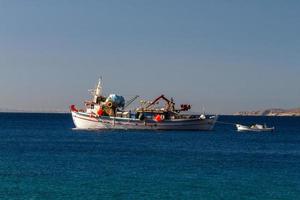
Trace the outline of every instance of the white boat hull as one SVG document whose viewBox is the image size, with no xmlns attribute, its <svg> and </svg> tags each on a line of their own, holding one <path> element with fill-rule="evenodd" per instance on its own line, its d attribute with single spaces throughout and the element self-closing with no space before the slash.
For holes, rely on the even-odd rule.
<svg viewBox="0 0 300 200">
<path fill-rule="evenodd" d="M 81 129 L 90 129 L 95 130 L 110 129 L 137 130 L 135 129 L 146 130 L 212 130 L 218 117 L 216 116 L 212 118 L 204 119 L 197 118 L 189 119 L 178 119 L 166 120 L 159 122 L 157 122 L 151 119 L 141 120 L 133 118 L 128 118 L 114 117 L 104 116 L 100 117 L 92 116 L 86 113 L 82 112 L 77 112 L 71 111 L 74 124 L 75 124 L 76 128 Z"/>
</svg>

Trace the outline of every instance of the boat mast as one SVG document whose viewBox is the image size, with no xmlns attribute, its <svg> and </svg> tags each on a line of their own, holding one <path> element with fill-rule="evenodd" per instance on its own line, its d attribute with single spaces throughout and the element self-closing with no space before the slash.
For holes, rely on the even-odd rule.
<svg viewBox="0 0 300 200">
<path fill-rule="evenodd" d="M 95 91 L 94 89 L 92 94 L 94 95 L 93 102 L 96 103 L 97 103 L 98 96 L 99 98 L 102 94 L 102 77 L 100 77 L 97 85 Z"/>
</svg>

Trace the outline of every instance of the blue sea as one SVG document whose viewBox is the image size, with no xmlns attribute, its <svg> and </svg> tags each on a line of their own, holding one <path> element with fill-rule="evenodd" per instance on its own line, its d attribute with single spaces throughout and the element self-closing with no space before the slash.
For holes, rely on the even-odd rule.
<svg viewBox="0 0 300 200">
<path fill-rule="evenodd" d="M 227 124 L 217 124 L 214 131 L 206 132 L 188 131 L 184 132 L 174 131 L 87 131 L 72 130 L 73 126 L 70 114 L 37 114 L 15 113 L 0 113 L 0 199 L 147 199 L 193 199 L 224 200 L 245 199 L 258 200 L 276 199 L 281 200 L 288 199 L 295 200 L 300 199 L 300 117 L 254 117 L 220 116 L 219 120 L 223 122 L 244 124 L 261 123 L 276 127 L 276 131 L 272 133 L 238 133 L 233 125 Z"/>
</svg>

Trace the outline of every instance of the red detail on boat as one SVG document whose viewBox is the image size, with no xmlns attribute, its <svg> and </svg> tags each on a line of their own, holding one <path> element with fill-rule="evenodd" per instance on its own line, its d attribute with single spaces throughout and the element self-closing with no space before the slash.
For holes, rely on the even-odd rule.
<svg viewBox="0 0 300 200">
<path fill-rule="evenodd" d="M 75 105 L 71 105 L 70 108 L 70 110 L 74 112 L 78 112 L 78 109 L 76 109 Z"/>
<path fill-rule="evenodd" d="M 161 114 L 160 116 L 159 114 L 155 116 L 154 120 L 157 122 L 161 122 L 162 120 Z"/>
<path fill-rule="evenodd" d="M 73 116 L 80 119 L 94 122 L 98 122 L 99 121 L 94 118 L 88 118 L 77 116 Z"/>
<path fill-rule="evenodd" d="M 104 111 L 100 108 L 97 112 L 98 115 L 101 116 L 104 114 Z"/>
<path fill-rule="evenodd" d="M 167 103 L 170 103 L 170 100 L 168 99 L 162 94 L 162 95 L 158 97 L 145 108 L 147 108 L 151 107 L 153 105 L 161 99 L 165 100 Z"/>
</svg>

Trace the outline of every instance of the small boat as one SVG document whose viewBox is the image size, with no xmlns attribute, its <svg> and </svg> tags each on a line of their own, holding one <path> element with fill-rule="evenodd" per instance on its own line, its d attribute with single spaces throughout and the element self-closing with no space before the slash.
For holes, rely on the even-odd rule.
<svg viewBox="0 0 300 200">
<path fill-rule="evenodd" d="M 148 101 L 140 100 L 140 106 L 133 110 L 128 110 L 127 108 L 132 102 L 136 100 L 139 96 L 134 97 L 125 102 L 125 98 L 119 95 L 113 94 L 106 96 L 102 95 L 102 82 L 100 78 L 97 87 L 92 91 L 93 99 L 91 100 L 85 101 L 85 109 L 77 109 L 74 104 L 70 106 L 73 121 L 77 129 L 92 129 L 96 130 L 113 129 L 122 129 L 126 130 L 130 129 L 149 130 L 212 130 L 218 117 L 213 115 L 209 116 L 202 114 L 200 115 L 192 114 L 185 112 L 191 109 L 191 105 L 185 104 L 181 104 L 179 108 L 175 108 L 175 104 L 172 98 L 168 99 L 163 94 L 152 101 Z M 165 101 L 164 106 L 159 106 L 160 101 Z"/>
<path fill-rule="evenodd" d="M 237 131 L 247 131 L 262 132 L 267 132 L 274 131 L 275 129 L 275 127 L 267 127 L 266 125 L 256 124 L 249 126 L 242 125 L 240 124 L 236 124 Z"/>
</svg>

